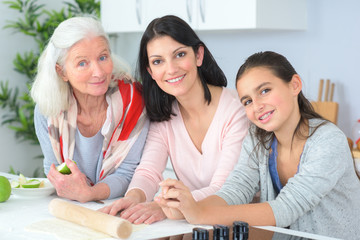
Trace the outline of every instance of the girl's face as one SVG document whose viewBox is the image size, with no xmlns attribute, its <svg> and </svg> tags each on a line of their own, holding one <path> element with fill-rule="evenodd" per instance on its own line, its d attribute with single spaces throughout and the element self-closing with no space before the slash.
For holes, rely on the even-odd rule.
<svg viewBox="0 0 360 240">
<path fill-rule="evenodd" d="M 102 37 L 93 37 L 84 39 L 73 45 L 68 52 L 64 67 L 57 65 L 56 69 L 58 73 L 64 81 L 70 82 L 76 96 L 79 97 L 82 95 L 100 96 L 105 94 L 110 83 L 113 69 L 113 63 L 110 56 L 110 52 L 107 41 Z"/>
<path fill-rule="evenodd" d="M 263 67 L 254 67 L 254 68 L 247 70 L 237 82 L 237 89 L 241 102 L 245 107 L 247 116 L 256 126 L 269 132 L 273 131 L 274 132 L 279 131 L 282 127 L 291 126 L 299 121 L 300 114 L 297 101 L 297 97 L 300 91 L 302 86 L 300 77 L 295 74 L 292 79 L 291 82 L 287 83 L 273 74 L 270 69 Z"/>
<path fill-rule="evenodd" d="M 203 46 L 200 46 L 197 54 L 194 53 L 193 48 L 179 43 L 169 36 L 161 36 L 150 41 L 147 46 L 147 51 L 149 64 L 148 71 L 151 76 L 162 90 L 167 93 L 176 97 L 182 96 L 190 92 L 196 82 L 200 83 L 200 79 L 196 67 L 201 66 L 203 58 L 203 53 L 204 51 Z"/>
</svg>

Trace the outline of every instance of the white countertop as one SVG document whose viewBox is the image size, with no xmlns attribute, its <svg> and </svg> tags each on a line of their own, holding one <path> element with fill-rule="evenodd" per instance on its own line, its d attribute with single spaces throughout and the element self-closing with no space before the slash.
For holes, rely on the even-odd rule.
<svg viewBox="0 0 360 240">
<path fill-rule="evenodd" d="M 5 240 L 21 240 L 25 239 L 30 240 L 45 240 L 60 239 L 56 236 L 37 232 L 28 231 L 26 228 L 30 225 L 48 219 L 54 219 L 55 217 L 50 214 L 48 210 L 48 204 L 52 199 L 57 198 L 56 193 L 50 196 L 39 198 L 26 198 L 14 195 L 11 195 L 8 201 L 0 204 L 0 239 Z M 151 239 L 192 232 L 193 227 L 203 227 L 211 230 L 212 226 L 201 226 L 188 224 L 186 221 L 165 220 L 150 225 L 146 225 L 140 230 L 132 233 L 129 240 L 139 239 L 143 240 L 147 239 Z M 299 232 L 287 229 L 269 226 L 260 227 L 261 228 L 267 230 L 314 239 L 325 240 L 335 239 L 317 235 Z M 91 202 L 83 204 L 74 201 L 70 201 L 76 204 L 96 210 L 104 205 L 99 203 Z M 10 178 L 16 178 L 16 176 L 0 172 L 0 175 Z M 105 200 L 105 205 L 110 203 L 114 200 Z M 102 239 L 114 239 L 110 237 Z"/>
</svg>

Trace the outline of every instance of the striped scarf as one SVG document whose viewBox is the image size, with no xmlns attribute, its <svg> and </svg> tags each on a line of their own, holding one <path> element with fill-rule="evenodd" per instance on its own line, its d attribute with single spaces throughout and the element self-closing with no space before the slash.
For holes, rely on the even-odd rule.
<svg viewBox="0 0 360 240">
<path fill-rule="evenodd" d="M 139 90 L 139 83 L 129 83 L 122 80 L 116 80 L 118 84 L 114 87 L 109 89 L 106 94 L 106 100 L 108 104 L 106 120 L 101 130 L 104 139 L 102 149 L 103 160 L 102 161 L 102 168 L 99 176 L 99 180 L 103 179 L 107 176 L 115 171 L 126 157 L 128 153 L 140 134 L 146 120 L 145 110 L 141 94 Z M 57 117 L 48 118 L 48 131 L 52 147 L 58 163 L 62 163 L 66 159 L 73 159 L 75 144 L 75 138 L 77 118 L 77 104 L 74 95 L 71 95 L 70 106 L 68 110 L 60 113 Z"/>
</svg>

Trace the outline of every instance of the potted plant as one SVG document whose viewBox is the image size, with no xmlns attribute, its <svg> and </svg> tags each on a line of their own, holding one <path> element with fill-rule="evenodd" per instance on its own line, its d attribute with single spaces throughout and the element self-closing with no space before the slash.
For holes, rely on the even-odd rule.
<svg viewBox="0 0 360 240">
<path fill-rule="evenodd" d="M 100 4 L 99 0 L 76 0 L 72 3 L 68 2 L 64 2 L 64 7 L 58 11 L 52 10 L 46 10 L 45 4 L 38 4 L 37 0 L 16 0 L 12 1 L 4 1 L 3 3 L 8 5 L 12 9 L 20 13 L 22 16 L 15 21 L 9 21 L 5 28 L 13 29 L 17 33 L 24 34 L 31 37 L 36 44 L 36 48 L 22 53 L 17 53 L 13 61 L 14 66 L 14 70 L 26 76 L 26 81 L 24 82 L 26 91 L 20 92 L 18 87 L 10 88 L 7 81 L 0 81 L 0 107 L 6 110 L 6 113 L 2 115 L 1 125 L 6 126 L 13 130 L 16 138 L 20 142 L 26 142 L 32 144 L 39 145 L 35 131 L 33 118 L 34 114 L 34 103 L 30 96 L 29 91 L 37 70 L 38 57 L 43 50 L 48 40 L 59 23 L 68 18 L 78 15 L 91 14 L 100 17 Z M 40 169 L 36 169 L 34 173 L 34 177 L 40 174 Z M 11 166 L 10 171 L 15 173 Z"/>
</svg>

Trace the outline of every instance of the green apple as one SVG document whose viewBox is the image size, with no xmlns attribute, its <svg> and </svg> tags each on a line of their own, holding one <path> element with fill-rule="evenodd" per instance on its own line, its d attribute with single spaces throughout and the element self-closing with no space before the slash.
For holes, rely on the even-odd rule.
<svg viewBox="0 0 360 240">
<path fill-rule="evenodd" d="M 8 200 L 11 194 L 11 186 L 9 181 L 6 177 L 2 176 L 0 176 L 0 202 L 4 202 Z"/>
<path fill-rule="evenodd" d="M 56 168 L 60 173 L 65 174 L 71 174 L 71 171 L 68 167 L 64 161 L 63 163 L 57 166 Z M 76 164 L 76 163 L 74 160 L 73 162 Z"/>
<path fill-rule="evenodd" d="M 11 183 L 11 188 L 40 188 L 44 187 L 45 184 L 44 181 L 41 181 L 37 179 L 30 179 L 28 180 L 23 174 L 19 174 L 19 176 L 18 180 L 12 180 Z"/>
<path fill-rule="evenodd" d="M 31 179 L 33 180 L 30 180 L 24 184 L 20 185 L 24 188 L 39 188 L 41 183 L 40 181 L 36 179 Z"/>
</svg>

